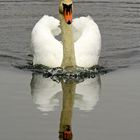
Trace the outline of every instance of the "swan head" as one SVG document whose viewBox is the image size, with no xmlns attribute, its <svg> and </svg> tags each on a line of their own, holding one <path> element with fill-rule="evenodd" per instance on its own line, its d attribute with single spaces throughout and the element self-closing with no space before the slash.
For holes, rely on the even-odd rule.
<svg viewBox="0 0 140 140">
<path fill-rule="evenodd" d="M 69 24 L 73 23 L 72 22 L 72 16 L 73 2 L 72 0 L 60 0 L 59 9 L 59 13 L 63 15 L 66 23 Z"/>
</svg>

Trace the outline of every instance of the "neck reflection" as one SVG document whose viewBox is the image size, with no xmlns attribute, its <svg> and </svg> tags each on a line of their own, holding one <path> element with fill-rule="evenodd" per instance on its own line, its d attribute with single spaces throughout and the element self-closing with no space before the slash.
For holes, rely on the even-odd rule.
<svg viewBox="0 0 140 140">
<path fill-rule="evenodd" d="M 63 95 L 63 101 L 61 114 L 60 121 L 59 136 L 60 140 L 71 140 L 72 138 L 71 122 L 72 118 L 72 109 L 73 111 L 74 98 L 76 86 L 76 82 L 74 81 L 70 81 L 66 82 L 66 83 L 62 81 L 61 83 L 62 87 Z"/>
<path fill-rule="evenodd" d="M 100 76 L 98 74 L 95 78 L 91 79 L 87 79 L 82 82 L 78 83 L 74 81 L 61 82 L 59 83 L 55 82 L 49 78 L 45 78 L 41 75 L 35 74 L 33 74 L 31 82 L 31 93 L 33 100 L 39 110 L 46 114 L 50 112 L 50 111 L 54 111 L 57 106 L 59 106 L 59 101 L 58 96 L 61 94 L 59 93 L 63 94 L 62 110 L 61 113 L 60 120 L 59 135 L 59 139 L 62 140 L 71 140 L 72 138 L 72 126 L 71 128 L 72 115 L 73 107 L 85 111 L 89 111 L 93 110 L 99 99 L 101 84 Z"/>
</svg>

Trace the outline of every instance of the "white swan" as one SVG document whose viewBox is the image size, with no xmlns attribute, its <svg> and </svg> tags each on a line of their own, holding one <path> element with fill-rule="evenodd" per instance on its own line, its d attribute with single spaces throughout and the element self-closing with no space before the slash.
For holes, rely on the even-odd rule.
<svg viewBox="0 0 140 140">
<path fill-rule="evenodd" d="M 64 68 L 73 67 L 73 69 L 76 65 L 80 67 L 91 67 L 98 64 L 98 62 L 101 46 L 101 37 L 99 29 L 97 25 L 90 16 L 77 18 L 72 21 L 73 7 L 73 0 L 59 0 L 59 13 L 60 21 L 53 17 L 47 16 L 46 15 L 41 18 L 37 23 L 33 29 L 32 34 L 32 40 L 33 60 L 33 64 L 41 64 L 45 65 L 49 67 L 60 67 L 60 66 Z M 60 34 L 61 33 L 62 35 L 62 43 L 55 38 L 55 36 Z M 59 27 L 60 24 L 60 29 Z"/>
<path fill-rule="evenodd" d="M 31 39 L 33 54 L 33 64 L 40 64 L 45 65 L 49 67 L 60 67 L 62 62 L 63 54 L 63 44 L 54 37 L 58 35 L 62 32 L 61 31 L 59 27 L 60 23 L 56 18 L 49 16 L 45 15 L 38 21 L 33 29 L 32 34 L 32 41 Z M 99 54 L 100 56 L 101 42 L 101 37 L 99 29 L 97 25 L 93 20 L 92 18 L 88 16 L 89 17 L 82 17 L 74 19 L 72 23 L 74 39 L 74 45 L 76 61 L 77 66 L 84 67 L 91 67 L 98 64 Z"/>
</svg>

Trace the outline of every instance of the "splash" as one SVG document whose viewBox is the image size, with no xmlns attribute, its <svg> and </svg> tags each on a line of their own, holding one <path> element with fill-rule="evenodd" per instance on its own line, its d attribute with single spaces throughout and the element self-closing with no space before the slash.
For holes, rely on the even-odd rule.
<svg viewBox="0 0 140 140">
<path fill-rule="evenodd" d="M 34 65 L 34 67 L 31 63 L 30 65 L 20 66 L 14 66 L 17 68 L 23 70 L 31 71 L 36 74 L 41 74 L 46 78 L 50 78 L 54 81 L 59 82 L 63 80 L 65 82 L 71 80 L 75 80 L 73 81 L 81 82 L 85 80 L 83 79 L 91 78 L 95 78 L 95 76 L 100 74 L 102 74 L 100 75 L 105 74 L 109 72 L 113 70 L 110 69 L 107 69 L 103 67 L 98 65 L 90 68 L 76 67 L 76 69 L 74 70 L 66 70 L 60 67 L 52 68 L 46 67 L 48 66 L 40 65 Z"/>
</svg>

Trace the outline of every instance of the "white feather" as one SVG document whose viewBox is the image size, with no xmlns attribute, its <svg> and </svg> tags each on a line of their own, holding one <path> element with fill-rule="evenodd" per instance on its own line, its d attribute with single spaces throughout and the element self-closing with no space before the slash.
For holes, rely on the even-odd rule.
<svg viewBox="0 0 140 140">
<path fill-rule="evenodd" d="M 33 64 L 41 64 L 45 65 L 49 67 L 57 67 L 61 66 L 61 64 L 63 56 L 63 47 L 60 41 L 59 41 L 54 37 L 62 32 L 61 31 L 59 27 L 60 23 L 56 18 L 49 16 L 44 15 L 39 21 L 38 21 L 33 29 L 32 34 L 32 41 L 31 39 L 33 54 Z M 75 51 L 76 61 L 77 66 L 84 67 L 91 67 L 98 64 L 99 54 L 100 56 L 101 42 L 101 37 L 99 29 L 97 25 L 92 19 L 92 18 L 88 16 L 89 17 L 82 17 L 74 19 L 72 25 L 73 26 L 74 44 Z"/>
</svg>

